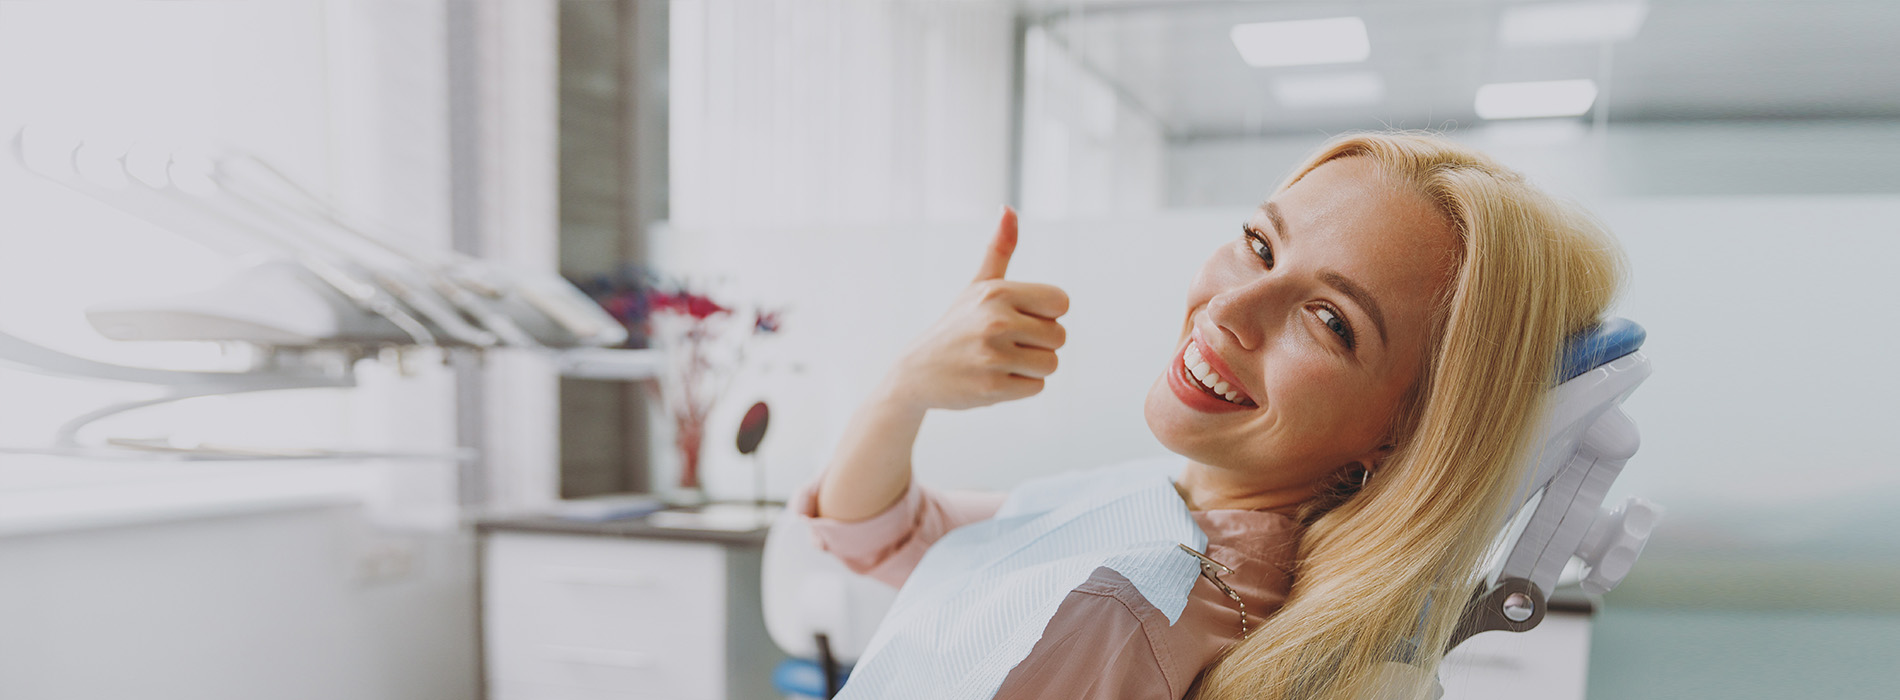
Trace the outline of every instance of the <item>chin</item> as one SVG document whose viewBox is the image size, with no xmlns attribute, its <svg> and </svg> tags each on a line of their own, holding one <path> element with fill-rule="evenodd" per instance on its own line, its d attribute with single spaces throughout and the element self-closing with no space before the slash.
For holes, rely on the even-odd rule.
<svg viewBox="0 0 1900 700">
<path fill-rule="evenodd" d="M 1191 439 L 1192 429 L 1187 423 L 1188 411 L 1180 406 L 1167 385 L 1165 375 L 1158 375 L 1146 395 L 1144 403 L 1144 419 L 1152 434 L 1164 447 L 1176 454 L 1200 461 Z"/>
</svg>

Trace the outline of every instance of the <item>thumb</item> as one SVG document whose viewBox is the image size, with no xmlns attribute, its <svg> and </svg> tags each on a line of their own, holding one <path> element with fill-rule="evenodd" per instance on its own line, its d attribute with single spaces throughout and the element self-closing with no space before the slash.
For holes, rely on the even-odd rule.
<svg viewBox="0 0 1900 700">
<path fill-rule="evenodd" d="M 1016 213 L 1011 208 L 1004 206 L 1001 221 L 985 255 L 974 280 L 979 281 L 1003 278 L 1010 259 L 1016 246 L 1018 237 Z"/>
</svg>

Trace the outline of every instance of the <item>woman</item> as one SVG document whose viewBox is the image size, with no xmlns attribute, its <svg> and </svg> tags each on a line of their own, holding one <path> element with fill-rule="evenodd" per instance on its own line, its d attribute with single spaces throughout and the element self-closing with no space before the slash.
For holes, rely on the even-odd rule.
<svg viewBox="0 0 1900 700">
<path fill-rule="evenodd" d="M 1433 670 L 1477 580 L 1480 561 L 1504 518 L 1564 340 L 1603 314 L 1619 282 L 1620 255 L 1607 234 L 1584 213 L 1556 202 L 1484 155 L 1434 136 L 1397 132 L 1348 135 L 1327 143 L 1245 222 L 1240 237 L 1216 250 L 1191 283 L 1177 351 L 1148 393 L 1144 416 L 1159 442 L 1183 459 L 1174 486 L 1207 539 L 1206 556 L 1218 563 L 1194 589 L 1177 622 L 1165 618 L 1109 570 L 1070 591 L 1028 655 L 1011 668 L 996 697 L 1179 698 L 1353 698 L 1406 696 L 1417 689 L 1385 687 L 1392 660 Z M 1007 211 L 976 281 L 906 354 L 856 416 L 825 475 L 799 502 L 822 544 L 854 568 L 898 585 L 938 537 L 996 513 L 1000 497 L 941 494 L 910 482 L 910 451 L 926 410 L 970 408 L 1033 395 L 1055 368 L 1067 298 L 1055 287 L 1002 279 L 1016 237 L 1014 216 Z"/>
</svg>

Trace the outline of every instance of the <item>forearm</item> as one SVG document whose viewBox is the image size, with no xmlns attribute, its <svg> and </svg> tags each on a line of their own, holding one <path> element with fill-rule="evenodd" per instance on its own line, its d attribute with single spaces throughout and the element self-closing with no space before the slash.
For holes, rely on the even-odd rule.
<svg viewBox="0 0 1900 700">
<path fill-rule="evenodd" d="M 876 515 L 898 501 L 909 487 L 912 465 L 912 453 L 926 410 L 916 403 L 902 398 L 887 380 L 856 411 L 828 467 L 818 492 L 818 516 L 843 521 L 861 521 Z"/>
</svg>

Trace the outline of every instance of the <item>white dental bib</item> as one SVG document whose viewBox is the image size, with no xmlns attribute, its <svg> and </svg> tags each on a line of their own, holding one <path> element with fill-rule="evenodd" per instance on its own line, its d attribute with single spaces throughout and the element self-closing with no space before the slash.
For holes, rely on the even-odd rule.
<svg viewBox="0 0 1900 700">
<path fill-rule="evenodd" d="M 1179 620 L 1200 571 L 1198 560 L 1178 547 L 1182 544 L 1204 553 L 1207 541 L 1171 481 L 1185 465 L 1185 459 L 1171 456 L 1032 480 L 1013 490 L 994 518 L 957 528 L 932 545 L 910 575 L 838 697 L 845 700 L 903 698 L 989 700 L 1012 669 L 1026 657 L 1069 592 L 1105 566 L 1121 574 L 1173 624 Z"/>
</svg>

